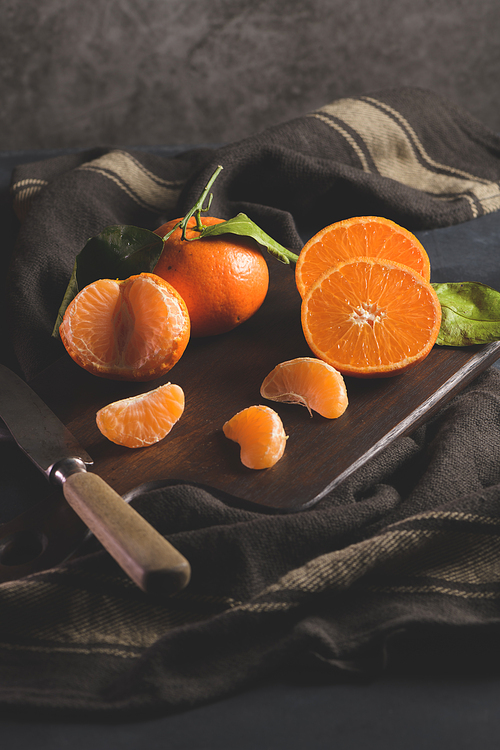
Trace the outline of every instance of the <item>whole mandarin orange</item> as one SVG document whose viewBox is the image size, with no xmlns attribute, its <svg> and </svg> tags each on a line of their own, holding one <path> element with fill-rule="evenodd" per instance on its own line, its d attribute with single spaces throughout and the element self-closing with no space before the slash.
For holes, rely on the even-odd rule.
<svg viewBox="0 0 500 750">
<path fill-rule="evenodd" d="M 266 296 L 269 284 L 269 275 L 267 263 L 255 241 L 250 238 L 227 234 L 190 241 L 190 238 L 198 237 L 199 233 L 189 228 L 196 224 L 193 216 L 189 221 L 185 240 L 181 238 L 182 230 L 178 227 L 167 240 L 154 272 L 173 286 L 185 301 L 191 319 L 191 336 L 196 337 L 211 336 L 229 331 L 249 319 L 261 306 Z M 178 223 L 178 219 L 169 222 L 156 229 L 155 233 L 163 237 Z M 201 217 L 202 225 L 214 225 L 224 220 L 212 217 Z"/>
</svg>

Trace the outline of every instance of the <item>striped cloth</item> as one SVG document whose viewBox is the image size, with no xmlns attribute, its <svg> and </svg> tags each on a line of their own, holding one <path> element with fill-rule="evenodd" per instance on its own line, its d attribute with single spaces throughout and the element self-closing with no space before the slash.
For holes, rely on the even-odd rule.
<svg viewBox="0 0 500 750">
<path fill-rule="evenodd" d="M 215 184 L 211 214 L 228 219 L 242 210 L 279 242 L 298 251 L 304 240 L 329 223 L 355 215 L 381 215 L 412 230 L 450 226 L 500 209 L 500 138 L 467 114 L 427 90 L 398 89 L 367 96 L 339 100 L 306 115 L 225 147 L 194 149 L 167 156 L 142 150 L 102 149 L 72 153 L 18 167 L 12 176 L 13 203 L 22 225 L 7 288 L 14 346 L 21 371 L 29 379 L 63 352 L 58 344 L 49 338 L 76 256 L 88 239 L 110 224 L 133 224 L 152 229 L 190 209 L 219 163 L 224 167 Z"/>
<path fill-rule="evenodd" d="M 490 369 L 411 436 L 398 439 L 309 510 L 293 513 L 250 509 L 199 487 L 180 485 L 149 490 L 136 500 L 136 508 L 190 560 L 194 576 L 188 588 L 168 600 L 145 598 L 94 540 L 84 556 L 58 568 L 0 586 L 0 706 L 34 708 L 130 718 L 185 709 L 229 695 L 273 674 L 332 679 L 377 673 L 388 663 L 399 668 L 413 658 L 420 668 L 457 669 L 470 665 L 497 673 L 500 629 L 500 373 Z M 14 344 L 21 370 L 30 378 L 62 352 L 49 335 L 76 256 L 88 238 L 110 224 L 128 223 L 152 228 L 190 208 L 217 164 L 225 166 L 215 186 L 212 213 L 226 218 L 242 210 L 285 245 L 299 250 L 303 238 L 328 223 L 351 215 L 379 214 L 413 229 L 440 227 L 467 221 L 500 209 L 500 139 L 476 121 L 428 91 L 402 89 L 337 101 L 305 116 L 223 148 L 190 150 L 176 155 L 112 149 L 70 154 L 17 168 L 13 177 L 14 202 L 22 223 L 10 273 L 10 309 Z"/>
</svg>

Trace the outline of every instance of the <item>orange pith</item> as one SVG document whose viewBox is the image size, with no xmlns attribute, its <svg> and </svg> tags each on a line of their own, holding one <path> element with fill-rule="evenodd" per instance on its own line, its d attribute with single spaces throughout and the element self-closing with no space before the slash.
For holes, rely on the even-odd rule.
<svg viewBox="0 0 500 750">
<path fill-rule="evenodd" d="M 253 405 L 237 413 L 223 425 L 224 435 L 240 445 L 240 459 L 245 466 L 252 469 L 261 469 L 273 467 L 283 455 L 287 439 L 281 419 L 275 411 L 264 405 Z"/>
<path fill-rule="evenodd" d="M 430 262 L 427 253 L 416 237 L 410 232 L 392 221 L 381 217 L 365 216 L 347 219 L 325 227 L 306 243 L 300 253 L 295 272 L 296 284 L 301 297 L 304 297 L 312 283 L 329 268 L 343 261 L 362 256 L 389 260 L 400 263 L 414 269 L 428 281 L 430 280 Z"/>
<path fill-rule="evenodd" d="M 168 383 L 148 392 L 114 402 L 104 407 L 97 412 L 96 419 L 97 425 L 101 433 L 112 442 L 131 448 L 137 448 L 151 445 L 165 438 L 184 411 L 184 394 L 182 388 L 174 384 Z"/>
<path fill-rule="evenodd" d="M 59 330 L 62 341 L 69 354 L 80 366 L 96 375 L 110 379 L 146 381 L 157 378 L 169 371 L 181 357 L 189 341 L 190 329 L 189 317 L 186 305 L 176 290 L 156 275 L 144 273 L 122 280 L 101 279 L 84 287 L 68 306 Z"/>
<path fill-rule="evenodd" d="M 370 258 L 358 258 L 341 263 L 325 272 L 310 288 L 302 303 L 301 316 L 303 331 L 308 344 L 316 356 L 327 362 L 345 375 L 361 377 L 391 376 L 403 372 L 424 359 L 429 353 L 438 336 L 441 319 L 441 307 L 436 294 L 430 283 L 412 269 L 398 263 Z"/>
<path fill-rule="evenodd" d="M 292 403 L 297 403 L 305 406 L 311 414 L 312 410 L 329 419 L 337 418 L 343 414 L 347 407 L 348 403 L 347 391 L 343 377 L 335 368 L 322 360 L 308 357 L 301 357 L 278 364 L 266 377 L 261 386 L 260 393 L 263 398 L 279 402 Z"/>
<path fill-rule="evenodd" d="M 188 228 L 185 241 L 181 237 L 181 229 L 177 228 L 165 243 L 162 253 L 154 271 L 176 288 L 186 302 L 191 320 L 191 333 L 193 337 L 209 336 L 227 332 L 249 319 L 261 306 L 266 296 L 269 283 L 268 266 L 256 242 L 247 237 L 238 237 L 229 234 L 191 241 L 200 234 Z M 173 220 L 154 231 L 160 236 L 165 236 L 179 220 Z M 224 220 L 212 217 L 202 217 L 203 225 L 214 225 Z M 195 226 L 195 218 L 190 218 L 188 227 Z"/>
</svg>

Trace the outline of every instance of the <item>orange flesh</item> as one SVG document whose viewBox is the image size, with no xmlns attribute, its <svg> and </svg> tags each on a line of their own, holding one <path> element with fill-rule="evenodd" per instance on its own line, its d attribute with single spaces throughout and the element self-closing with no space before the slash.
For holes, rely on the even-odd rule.
<svg viewBox="0 0 500 750">
<path fill-rule="evenodd" d="M 306 243 L 300 254 L 296 267 L 296 285 L 303 298 L 313 282 L 329 268 L 340 262 L 362 256 L 390 260 L 410 267 L 429 281 L 430 277 L 430 263 L 427 253 L 419 241 L 412 233 L 389 220 L 381 217 L 355 217 L 325 227 Z"/>
<path fill-rule="evenodd" d="M 223 425 L 224 435 L 240 445 L 240 459 L 245 466 L 252 469 L 261 469 L 273 467 L 284 454 L 287 438 L 279 415 L 267 406 L 253 405 L 239 412 Z"/>
<path fill-rule="evenodd" d="M 176 291 L 164 281 L 151 274 L 140 274 L 124 281 L 102 279 L 84 288 L 69 305 L 60 328 L 61 338 L 68 352 L 81 366 L 98 375 L 120 379 L 148 380 L 159 376 L 170 369 L 181 356 L 189 340 L 189 319 L 186 306 Z"/>
<path fill-rule="evenodd" d="M 149 392 L 111 403 L 97 412 L 96 419 L 97 425 L 101 433 L 112 442 L 131 448 L 145 447 L 161 440 L 167 435 L 184 412 L 184 394 L 182 388 L 174 384 L 168 383 Z"/>
<path fill-rule="evenodd" d="M 325 417 L 330 419 L 337 418 L 345 412 L 348 402 L 346 387 L 343 377 L 337 370 L 327 363 L 321 360 L 307 357 L 303 357 L 281 363 L 275 367 L 263 381 L 260 391 L 262 397 L 279 402 L 303 404 L 309 411 L 313 410 Z"/>
<path fill-rule="evenodd" d="M 411 269 L 399 264 L 365 258 L 339 264 L 322 275 L 311 287 L 302 304 L 302 323 L 305 337 L 313 352 L 344 374 L 359 376 L 390 375 L 402 372 L 423 359 L 430 352 L 439 332 L 441 313 L 440 305 L 432 286 Z"/>
</svg>

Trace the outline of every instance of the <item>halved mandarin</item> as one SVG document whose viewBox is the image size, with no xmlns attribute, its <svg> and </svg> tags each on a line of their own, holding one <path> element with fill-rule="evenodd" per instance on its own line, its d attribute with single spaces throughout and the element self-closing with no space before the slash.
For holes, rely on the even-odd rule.
<svg viewBox="0 0 500 750">
<path fill-rule="evenodd" d="M 181 387 L 175 384 L 167 383 L 151 391 L 116 401 L 102 408 L 97 412 L 96 421 L 99 430 L 108 439 L 117 444 L 132 448 L 137 448 L 151 445 L 165 438 L 183 414 L 185 404 L 184 393 Z"/>
<path fill-rule="evenodd" d="M 323 228 L 305 244 L 300 253 L 295 272 L 296 285 L 303 299 L 312 283 L 328 269 L 344 261 L 360 256 L 386 259 L 408 266 L 424 277 L 426 281 L 430 281 L 430 263 L 428 255 L 421 243 L 411 232 L 392 221 L 383 217 L 371 216 L 361 216 L 340 221 Z"/>
<path fill-rule="evenodd" d="M 240 445 L 240 459 L 245 466 L 252 469 L 263 469 L 273 467 L 284 454 L 287 439 L 281 419 L 275 411 L 264 405 L 252 405 L 237 413 L 223 425 L 224 435 Z"/>
<path fill-rule="evenodd" d="M 186 304 L 180 295 L 170 284 L 154 274 L 144 273 L 123 280 L 101 279 L 83 288 L 68 306 L 59 330 L 62 341 L 70 356 L 82 367 L 92 373 L 101 377 L 121 380 L 146 381 L 158 378 L 170 370 L 181 357 L 188 343 L 190 334 L 190 322 Z"/>
<path fill-rule="evenodd" d="M 344 379 L 340 372 L 323 360 L 309 357 L 301 357 L 278 364 L 265 378 L 260 389 L 260 393 L 263 398 L 279 402 L 304 405 L 312 415 L 312 410 L 329 419 L 339 418 L 345 411 L 348 404 L 348 397 Z"/>
<path fill-rule="evenodd" d="M 359 377 L 386 377 L 402 373 L 428 356 L 438 336 L 441 319 L 441 307 L 433 286 L 411 268 L 393 262 L 362 257 L 341 263 L 327 271 L 312 284 L 302 303 L 301 314 L 302 327 L 307 343 L 316 356 L 327 362 L 344 375 Z"/>
</svg>

